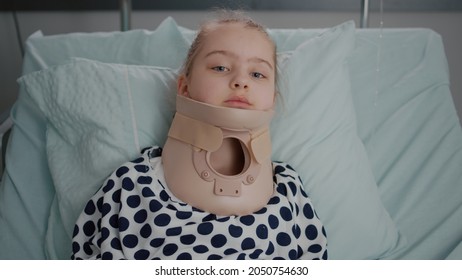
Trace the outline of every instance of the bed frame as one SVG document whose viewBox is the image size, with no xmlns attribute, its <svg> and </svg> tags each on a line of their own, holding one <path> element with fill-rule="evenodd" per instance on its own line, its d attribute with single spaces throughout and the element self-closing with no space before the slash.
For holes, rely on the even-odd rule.
<svg viewBox="0 0 462 280">
<path fill-rule="evenodd" d="M 131 29 L 131 19 L 132 5 L 132 1 L 130 0 L 120 0 L 120 25 L 121 31 L 127 31 Z M 360 28 L 367 28 L 369 25 L 369 0 L 361 0 L 360 23 Z M 382 6 L 382 1 L 384 0 L 380 0 L 381 4 L 381 8 Z M 382 8 L 381 11 L 382 13 Z"/>
</svg>

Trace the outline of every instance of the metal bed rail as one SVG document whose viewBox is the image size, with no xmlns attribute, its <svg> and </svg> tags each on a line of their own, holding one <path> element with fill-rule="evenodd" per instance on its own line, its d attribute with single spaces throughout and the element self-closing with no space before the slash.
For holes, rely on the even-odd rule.
<svg viewBox="0 0 462 280">
<path fill-rule="evenodd" d="M 369 0 L 361 0 L 361 5 L 360 24 L 360 28 L 367 28 L 369 25 Z"/>
<path fill-rule="evenodd" d="M 127 31 L 131 29 L 131 19 L 132 5 L 131 0 L 120 0 L 119 4 L 120 10 L 120 27 L 121 31 Z"/>
<path fill-rule="evenodd" d="M 120 27 L 121 31 L 127 31 L 131 29 L 131 19 L 132 5 L 132 1 L 130 0 L 119 0 L 120 18 Z M 367 28 L 369 25 L 369 11 L 370 7 L 369 4 L 369 0 L 361 0 L 360 23 L 360 28 Z"/>
</svg>

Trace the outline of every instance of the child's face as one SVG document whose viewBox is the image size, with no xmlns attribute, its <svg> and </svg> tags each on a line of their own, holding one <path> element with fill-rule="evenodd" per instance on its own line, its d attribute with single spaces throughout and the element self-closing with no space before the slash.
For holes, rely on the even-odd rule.
<svg viewBox="0 0 462 280">
<path fill-rule="evenodd" d="M 179 77 L 179 93 L 195 100 L 214 105 L 236 108 L 260 110 L 265 110 L 273 108 L 275 97 L 275 77 L 274 48 L 271 42 L 260 31 L 250 28 L 246 28 L 239 23 L 221 25 L 209 33 L 208 33 L 193 63 L 189 77 Z"/>
</svg>

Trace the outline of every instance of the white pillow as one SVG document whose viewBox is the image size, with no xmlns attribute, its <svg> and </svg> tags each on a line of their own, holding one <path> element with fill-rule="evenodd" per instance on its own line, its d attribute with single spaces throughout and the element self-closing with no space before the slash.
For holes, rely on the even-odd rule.
<svg viewBox="0 0 462 280">
<path fill-rule="evenodd" d="M 327 230 L 330 257 L 336 259 L 371 259 L 383 257 L 400 246 L 399 234 L 380 200 L 364 148 L 356 133 L 355 114 L 351 99 L 350 84 L 346 60 L 354 46 L 354 26 L 351 21 L 310 38 L 291 51 L 278 54 L 280 65 L 283 102 L 279 102 L 278 113 L 271 126 L 273 145 L 273 159 L 288 162 L 298 171 Z M 163 145 L 173 113 L 174 104 L 176 71 L 166 68 L 105 63 L 82 59 L 74 59 L 68 63 L 24 76 L 20 81 L 48 119 L 47 148 L 49 165 L 55 185 L 56 197 L 50 220 L 48 249 L 54 257 L 67 258 L 70 251 L 70 239 L 75 221 L 87 200 L 97 190 L 104 179 L 119 165 L 136 157 L 142 147 L 153 145 Z M 66 234 L 60 233 L 62 225 Z"/>
<path fill-rule="evenodd" d="M 47 118 L 47 137 L 46 141 L 48 162 L 55 187 L 61 215 L 67 234 L 71 236 L 74 224 L 84 205 L 111 172 L 122 163 L 139 155 L 142 148 L 155 144 L 162 145 L 173 114 L 171 97 L 175 94 L 176 71 L 165 68 L 108 64 L 77 58 L 68 63 L 29 74 L 21 78 L 21 82 Z"/>
</svg>

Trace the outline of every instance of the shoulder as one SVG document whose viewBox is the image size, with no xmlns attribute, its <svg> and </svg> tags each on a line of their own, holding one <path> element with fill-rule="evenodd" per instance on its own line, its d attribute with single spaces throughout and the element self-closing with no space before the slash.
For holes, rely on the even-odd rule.
<svg viewBox="0 0 462 280">
<path fill-rule="evenodd" d="M 150 178 L 153 174 L 154 166 L 157 166 L 156 162 L 160 160 L 162 152 L 161 148 L 157 146 L 154 146 L 143 149 L 138 157 L 130 161 L 126 162 L 122 164 L 116 169 L 112 173 L 106 180 L 105 185 L 119 185 L 124 186 L 124 184 L 129 184 L 134 185 L 134 182 L 146 181 L 147 180 L 152 181 L 152 178 Z M 103 192 L 106 193 L 105 189 L 103 188 Z"/>
<path fill-rule="evenodd" d="M 141 154 L 142 156 L 146 156 L 150 158 L 160 157 L 162 154 L 162 148 L 158 146 L 150 146 L 152 147 L 147 147 L 143 149 L 142 148 Z"/>
<path fill-rule="evenodd" d="M 119 168 L 115 171 L 116 175 L 124 170 L 130 169 L 134 169 L 136 171 L 141 172 L 146 171 L 149 169 L 150 163 L 152 160 L 160 158 L 162 154 L 162 148 L 157 146 L 151 146 L 153 147 L 148 147 L 143 149 L 138 157 L 119 166 Z"/>
<path fill-rule="evenodd" d="M 295 178 L 299 178 L 299 175 L 294 168 L 287 163 L 283 162 L 275 161 L 272 162 L 273 168 L 273 172 L 275 176 L 290 177 Z"/>
<path fill-rule="evenodd" d="M 282 162 L 273 162 L 273 180 L 276 187 L 276 191 L 282 195 L 287 196 L 290 192 L 294 197 L 298 195 L 296 194 L 301 194 L 304 198 L 308 197 L 307 193 L 305 192 L 303 184 L 301 178 L 292 166 L 286 163 Z M 288 191 L 291 190 L 291 192 Z"/>
</svg>

